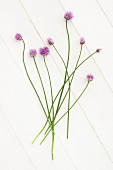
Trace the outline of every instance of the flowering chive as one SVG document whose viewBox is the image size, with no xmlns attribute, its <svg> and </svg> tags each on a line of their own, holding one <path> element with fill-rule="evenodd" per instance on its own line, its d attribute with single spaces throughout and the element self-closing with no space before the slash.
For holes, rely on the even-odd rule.
<svg viewBox="0 0 113 170">
<path fill-rule="evenodd" d="M 39 54 L 43 56 L 44 57 L 48 55 L 49 55 L 50 51 L 48 47 L 44 47 L 39 49 Z"/>
<path fill-rule="evenodd" d="M 52 38 L 48 38 L 47 41 L 49 45 L 53 45 L 54 43 L 53 39 Z"/>
<path fill-rule="evenodd" d="M 98 53 L 103 49 L 97 49 L 96 52 Z"/>
<path fill-rule="evenodd" d="M 92 74 L 88 74 L 87 77 L 88 81 L 93 81 L 94 77 Z"/>
<path fill-rule="evenodd" d="M 29 54 L 31 57 L 35 57 L 37 55 L 37 51 L 35 49 L 31 49 L 30 51 L 29 49 Z"/>
<path fill-rule="evenodd" d="M 74 17 L 72 12 L 67 12 L 64 14 L 64 18 L 67 20 L 70 20 Z"/>
<path fill-rule="evenodd" d="M 81 45 L 85 44 L 85 41 L 84 37 L 81 37 L 80 39 L 80 43 Z"/>
<path fill-rule="evenodd" d="M 102 49 L 99 48 L 97 49 L 79 64 L 80 59 L 82 52 L 83 44 L 85 44 L 85 40 L 84 37 L 81 37 L 79 41 L 80 45 L 80 54 L 79 54 L 77 62 L 73 71 L 70 75 L 68 75 L 68 71 L 70 56 L 70 38 L 68 28 L 68 20 L 70 20 L 74 17 L 72 12 L 66 12 L 64 15 L 65 20 L 66 24 L 66 29 L 68 41 L 68 53 L 67 62 L 65 63 L 62 57 L 56 48 L 54 44 L 54 42 L 52 38 L 48 38 L 47 41 L 49 45 L 53 45 L 53 47 L 56 51 L 60 57 L 66 69 L 65 68 L 64 82 L 60 89 L 54 98 L 53 93 L 53 92 L 51 79 L 45 56 L 49 55 L 50 51 L 48 47 L 45 46 L 45 47 L 39 49 L 39 54 L 43 56 L 44 62 L 47 72 L 49 80 L 50 85 L 51 99 L 51 106 L 49 109 L 48 105 L 48 101 L 45 90 L 43 82 L 36 62 L 35 57 L 37 55 L 37 51 L 34 49 L 29 50 L 29 54 L 33 59 L 42 87 L 42 89 L 44 93 L 45 102 L 47 107 L 47 110 L 45 110 L 44 106 L 38 93 L 29 75 L 29 73 L 26 66 L 25 59 L 25 53 L 26 45 L 21 34 L 20 33 L 16 33 L 15 38 L 17 40 L 22 40 L 23 45 L 23 49 L 22 58 L 25 71 L 30 82 L 35 92 L 44 112 L 47 119 L 45 125 L 34 139 L 32 143 L 37 139 L 39 135 L 43 132 L 46 127 L 47 123 L 49 123 L 49 127 L 48 125 L 46 132 L 45 130 L 45 135 L 43 139 L 40 144 L 44 143 L 43 142 L 51 131 L 52 131 L 52 159 L 54 159 L 54 139 L 55 137 L 54 128 L 59 121 L 67 114 L 68 114 L 67 121 L 67 137 L 68 139 L 69 129 L 69 117 L 70 113 L 69 112 L 72 108 L 78 101 L 84 93 L 89 85 L 91 80 L 92 82 L 94 78 L 95 77 L 91 74 L 89 74 L 85 77 L 87 77 L 87 83 L 85 87 L 82 91 L 82 92 L 75 101 L 72 105 L 70 105 L 71 101 L 70 91 L 71 89 L 71 84 L 73 80 L 75 72 L 78 68 L 96 53 L 99 53 Z M 69 94 L 68 99 L 68 111 L 66 112 L 56 121 L 56 117 L 67 95 L 68 94 Z M 65 86 L 65 85 L 68 81 L 69 82 L 69 86 L 63 98 L 62 100 L 62 96 Z M 56 105 L 55 101 L 56 101 L 59 96 L 58 104 L 57 102 L 57 107 L 54 111 L 54 106 Z M 51 114 L 51 111 L 53 111 L 53 114 Z M 60 97 L 59 95 L 60 93 Z"/>
<path fill-rule="evenodd" d="M 20 33 L 16 33 L 15 38 L 17 40 L 22 40 L 22 35 Z"/>
</svg>

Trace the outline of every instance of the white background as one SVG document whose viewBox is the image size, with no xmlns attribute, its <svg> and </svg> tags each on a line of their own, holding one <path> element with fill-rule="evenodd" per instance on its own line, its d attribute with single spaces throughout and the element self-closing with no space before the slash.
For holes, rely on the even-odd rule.
<svg viewBox="0 0 113 170">
<path fill-rule="evenodd" d="M 113 37 L 113 0 L 49 0 L 0 0 L 0 170 L 58 170 L 62 169 L 69 170 L 113 170 Z M 37 49 L 45 44 L 48 37 L 53 37 L 56 46 L 66 61 L 67 55 L 67 38 L 65 28 L 65 21 L 63 17 L 65 11 L 72 11 L 75 17 L 72 22 L 69 22 L 69 28 L 71 39 L 71 51 L 70 72 L 73 67 L 79 52 L 80 47 L 79 42 L 80 36 L 84 36 L 86 40 L 86 47 L 84 47 L 83 53 L 81 61 L 98 48 L 102 48 L 103 49 L 101 53 L 97 54 L 79 69 L 72 87 L 72 101 L 80 94 L 86 83 L 85 77 L 87 73 L 92 73 L 95 77 L 94 81 L 90 84 L 89 88 L 71 112 L 70 136 L 68 142 L 66 139 L 66 119 L 64 120 L 57 126 L 55 140 L 55 160 L 51 161 L 51 134 L 41 147 L 39 143 L 43 136 L 41 136 L 32 146 L 31 142 L 34 137 L 42 127 L 45 120 L 43 112 L 32 88 L 27 78 L 24 70 L 21 56 L 23 47 L 22 42 L 17 42 L 13 39 L 16 32 L 20 32 L 23 36 L 26 43 L 26 61 L 29 72 L 43 100 L 43 96 L 34 64 L 32 59 L 28 57 L 28 52 L 30 48 L 35 48 Z M 47 62 L 51 75 L 55 93 L 57 92 L 63 80 L 64 68 L 61 61 L 53 49 L 51 47 L 51 55 L 47 57 Z M 42 58 L 38 55 L 36 59 L 44 81 L 48 96 L 49 96 L 48 81 Z M 65 109 L 65 105 L 62 111 L 63 113 Z"/>
</svg>

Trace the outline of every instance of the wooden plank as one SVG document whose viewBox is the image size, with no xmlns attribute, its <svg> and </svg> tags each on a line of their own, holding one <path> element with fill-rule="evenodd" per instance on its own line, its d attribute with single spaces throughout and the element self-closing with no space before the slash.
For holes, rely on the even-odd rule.
<svg viewBox="0 0 113 170">
<path fill-rule="evenodd" d="M 100 0 L 96 0 L 96 1 L 103 13 L 103 14 L 113 29 L 113 17 L 112 12 L 113 8 L 113 4 L 112 0 L 109 0 L 106 2 Z"/>
<path fill-rule="evenodd" d="M 30 58 L 27 59 L 28 53 L 29 48 L 38 48 L 38 43 L 41 47 L 43 45 L 40 39 L 37 38 L 37 35 L 28 19 L 20 5 L 18 1 L 14 1 L 10 2 L 4 1 L 2 4 L 2 8 L 0 8 L 2 14 L 1 17 L 1 21 L 3 24 L 0 32 L 4 40 L 5 44 L 0 39 L 1 45 L 1 56 L 2 56 L 0 64 L 0 78 L 1 76 L 0 93 L 1 93 L 0 98 L 1 107 L 7 116 L 8 119 L 11 123 L 18 136 L 26 150 L 29 156 L 32 160 L 37 169 L 60 169 L 61 166 L 63 170 L 67 168 L 67 169 L 71 168 L 73 170 L 75 169 L 75 167 L 63 148 L 60 142 L 56 142 L 56 151 L 55 155 L 57 155 L 56 161 L 53 163 L 51 159 L 51 137 L 47 140 L 46 144 L 42 147 L 37 143 L 31 146 L 31 142 L 42 126 L 45 120 L 42 110 L 28 81 L 26 77 L 24 69 L 22 63 L 22 56 L 21 58 L 22 48 L 23 48 L 21 42 L 17 43 L 14 39 L 15 30 L 20 30 L 26 38 L 27 42 L 29 42 L 27 45 L 26 57 L 27 65 L 32 76 L 40 92 L 41 97 L 43 97 L 40 87 L 39 82 L 36 77 L 37 77 L 36 70 L 34 73 L 34 65 L 32 59 Z M 55 88 L 59 86 L 60 81 L 56 83 L 56 79 L 60 78 L 60 74 L 61 73 L 57 73 L 56 68 L 58 70 L 53 61 L 51 57 L 46 61 L 53 67 L 52 72 L 54 76 L 56 72 L 58 75 L 52 77 L 55 84 Z M 45 74 L 45 70 L 42 58 L 40 57 L 40 64 L 39 66 L 42 70 L 43 80 L 47 85 L 47 79 Z M 8 30 L 7 28 L 8 22 L 10 22 L 10 26 Z M 7 36 L 5 32 L 8 32 Z M 7 7 L 5 6 L 7 2 Z M 5 9 L 7 12 L 6 14 Z M 5 22 L 2 21 L 5 20 Z M 38 63 L 38 58 L 37 61 Z"/>
<path fill-rule="evenodd" d="M 91 1 L 88 0 L 87 2 L 83 1 L 84 0 L 76 1 L 72 0 L 70 4 L 70 2 L 71 1 L 67 0 L 65 4 L 63 0 L 58 1 L 62 3 L 65 10 L 69 10 L 68 6 L 70 6 L 70 9 L 75 13 L 75 17 L 73 21 L 73 23 L 75 27 L 80 34 L 82 36 L 86 37 L 86 44 L 90 52 L 91 51 L 98 47 L 99 47 L 103 49 L 99 57 L 94 59 L 98 67 L 103 75 L 103 76 L 107 81 L 112 91 L 113 85 L 113 80 L 111 79 L 113 71 L 112 62 L 113 62 L 112 55 L 112 37 L 113 31 L 110 25 L 104 15 L 98 4 L 95 0 Z M 109 4 L 108 0 L 107 2 L 102 2 L 108 4 Z M 85 15 L 80 15 L 83 13 Z"/>
<path fill-rule="evenodd" d="M 34 170 L 36 169 L 34 165 L 27 154 L 22 147 L 20 142 L 14 132 L 10 124 L 7 119 L 2 110 L 0 110 L 0 127 L 1 131 L 0 136 L 0 169 L 6 170 L 7 169 L 11 170 L 14 169 L 20 170 L 21 169 L 30 170 Z"/>
<path fill-rule="evenodd" d="M 69 149 L 69 151 L 71 150 L 71 155 L 75 156 L 76 154 L 76 160 L 74 160 L 74 157 L 70 156 L 76 163 L 78 169 L 91 169 L 92 166 L 94 170 L 95 169 L 112 169 L 112 165 L 104 150 L 97 139 L 93 131 L 85 117 L 83 117 L 83 113 L 80 108 L 81 107 L 77 107 L 75 112 L 78 112 L 77 120 L 79 120 L 80 124 L 81 125 L 76 127 L 77 131 L 78 129 L 78 134 L 80 134 L 80 137 L 76 137 L 77 142 L 78 142 L 76 146 L 78 149 L 76 153 L 75 149 L 73 152 L 74 142 L 72 146 L 71 144 L 71 149 Z M 47 5 L 44 6 L 44 0 L 39 3 L 38 2 L 40 1 L 35 1 L 36 6 L 30 1 L 22 1 L 22 2 L 30 15 L 30 16 L 35 24 L 36 28 L 38 29 L 40 33 L 44 40 L 51 33 L 52 37 L 55 39 L 56 43 L 61 52 L 63 48 L 65 50 L 65 43 L 59 44 L 59 40 L 58 35 L 63 39 L 65 36 L 65 40 L 64 43 L 66 40 L 66 36 L 64 32 L 65 22 L 62 28 L 62 23 L 63 23 L 60 19 L 62 15 L 63 17 L 63 12 L 62 10 L 57 2 L 58 1 L 46 1 Z M 105 82 L 101 76 L 100 72 L 95 68 L 95 64 L 91 61 L 90 67 L 89 68 L 89 64 L 84 67 L 81 73 L 80 71 L 78 76 L 77 76 L 80 80 L 80 82 L 76 83 L 76 86 L 80 89 L 77 89 L 77 91 L 84 87 L 85 81 L 82 80 L 85 75 L 80 79 L 80 73 L 81 74 L 82 74 L 86 71 L 88 73 L 90 69 L 94 71 L 95 75 L 98 75 L 98 79 L 94 80 L 96 81 L 96 89 L 98 89 L 100 85 L 98 80 L 102 81 L 103 85 L 103 89 L 104 87 L 107 89 L 108 97 L 111 95 L 110 100 L 112 96 Z M 28 22 L 25 27 L 20 28 L 22 24 L 18 24 L 12 28 L 11 28 L 10 32 L 14 31 L 18 26 L 21 31 L 25 35 L 27 42 L 29 42 L 31 38 L 29 34 L 29 31 L 31 32 L 31 27 L 29 24 L 29 30 L 28 29 Z M 14 44 L 10 44 L 10 39 L 11 37 L 7 35 L 7 38 L 6 36 L 3 28 L 5 27 L 6 29 L 6 23 L 4 23 L 2 27 L 3 27 L 1 32 L 4 39 L 10 49 L 13 53 L 13 54 L 17 55 L 17 47 L 15 51 L 15 49 Z M 17 12 L 17 16 L 19 16 L 21 12 L 22 18 L 21 17 L 19 21 L 21 23 L 25 23 L 26 19 L 24 21 L 24 14 L 23 10 L 19 8 Z M 36 39 L 36 32 L 35 34 L 32 30 L 33 43 L 36 47 L 36 43 L 41 45 L 41 44 L 38 39 L 37 41 L 38 35 Z M 11 7 L 10 16 L 16 23 L 16 19 L 13 15 L 14 11 Z M 76 41 L 76 45 L 79 41 L 79 39 L 78 35 L 76 39 L 74 42 L 74 36 L 72 36 L 73 38 L 73 45 Z M 54 59 L 58 66 L 60 66 L 61 65 L 58 59 L 59 58 Z M 89 110 L 91 109 L 93 102 L 90 101 L 90 108 L 89 105 L 87 106 Z M 36 154 L 33 158 L 36 162 L 37 157 L 37 153 L 35 150 Z M 63 163 L 65 164 L 61 164 L 64 166 L 68 169 L 67 162 Z M 81 138 L 86 131 L 87 137 Z M 49 14 L 48 10 L 50 7 L 50 5 L 52 5 L 51 11 Z M 88 54 L 87 50 L 85 50 L 84 55 L 87 56 Z M 83 157 L 81 157 L 81 153 L 78 158 L 79 150 L 83 155 Z M 75 141 L 73 136 L 73 134 L 70 140 Z M 60 76 L 59 74 L 57 79 L 56 77 L 56 80 L 60 80 Z M 82 153 L 81 149 L 79 148 L 84 148 L 84 153 Z M 58 165 L 59 160 L 57 160 L 55 165 L 59 166 Z M 72 65 L 73 63 L 74 55 L 71 60 Z M 33 74 L 32 69 L 30 69 L 32 76 Z M 60 134 L 63 134 L 63 131 L 60 130 Z M 18 67 L 20 67 L 20 63 L 18 61 Z M 95 88 L 95 85 L 93 85 L 93 92 Z M 47 147 L 47 143 L 44 148 L 45 150 Z M 60 159 L 63 155 L 60 153 Z M 93 113 L 92 111 L 91 116 L 93 116 L 94 112 Z M 72 126 L 70 131 L 74 129 Z M 89 129 L 91 130 L 91 134 L 89 133 Z M 5 13 L 4 17 L 6 16 L 6 19 L 7 18 L 6 14 Z M 47 167 L 47 164 L 45 162 L 45 166 Z M 92 100 L 94 101 L 95 95 Z M 62 73 L 62 67 L 60 67 Z M 58 151 L 58 148 L 56 148 L 56 151 Z M 46 155 L 44 155 L 44 158 L 46 158 Z M 63 52 L 62 53 L 65 57 L 64 53 Z M 50 66 L 52 62 L 53 61 L 50 62 Z M 81 124 L 82 120 L 84 122 Z M 90 142 L 90 147 L 88 147 Z M 71 32 L 74 33 L 74 30 Z M 39 158 L 41 160 L 42 158 L 43 157 Z M 50 163 L 48 166 L 51 166 Z M 13 3 L 14 5 L 15 7 L 15 3 Z M 18 53 L 20 52 L 18 49 Z M 85 128 L 85 132 L 83 131 Z M 34 153 L 32 153 L 33 157 Z M 110 102 L 112 102 L 111 99 Z M 73 130 L 72 133 L 74 133 Z M 58 155 L 57 152 L 56 155 Z M 74 28 L 69 28 L 72 29 Z M 27 34 L 26 32 L 27 29 Z M 17 64 L 17 59 L 16 62 Z M 90 96 L 90 91 L 89 94 Z M 100 97 L 100 92 L 99 95 Z M 98 95 L 96 98 L 97 99 Z M 88 99 L 89 101 L 89 96 Z M 65 146 L 64 142 L 63 143 Z M 66 148 L 68 151 L 67 147 Z M 83 159 L 86 158 L 88 159 Z M 39 165 L 42 166 L 44 165 Z"/>
<path fill-rule="evenodd" d="M 42 126 L 42 123 L 44 123 L 44 117 L 42 113 L 42 111 L 37 103 L 37 100 L 28 89 L 29 89 L 29 87 L 22 77 L 18 70 L 16 66 L 11 59 L 9 53 L 8 55 L 7 49 L 4 49 L 4 44 L 2 47 L 1 45 L 3 59 L 2 60 L 0 66 L 1 73 L 0 75 L 2 82 L 1 80 L 0 90 L 1 94 L 0 99 L 1 105 L 3 110 L 6 114 L 8 118 L 16 132 L 26 150 L 26 151 L 36 167 L 39 169 L 43 169 L 46 167 L 51 168 L 49 169 L 55 168 L 53 169 L 59 168 L 60 165 L 57 165 L 57 162 L 54 164 L 51 163 L 51 157 L 47 156 L 51 153 L 50 139 L 48 137 L 48 140 L 45 146 L 41 147 L 38 142 L 36 145 L 31 145 L 31 142 L 34 137 Z M 75 169 L 75 168 L 62 148 L 62 145 L 58 142 L 57 141 L 56 152 L 58 162 L 62 161 L 62 168 L 66 168 L 65 167 L 69 168 L 70 167 Z M 40 164 L 40 163 L 43 159 L 45 162 L 44 164 Z M 7 56 L 7 61 L 6 59 L 4 56 Z M 59 153 L 60 151 L 60 157 L 58 157 Z"/>
<path fill-rule="evenodd" d="M 113 111 L 112 100 L 112 90 L 113 84 L 112 86 L 113 80 L 109 77 L 111 77 L 113 71 L 112 62 L 113 58 L 112 57 L 112 38 L 113 31 L 111 27 L 100 9 L 96 1 L 90 1 L 88 0 L 87 2 L 80 0 L 82 1 L 76 1 L 72 0 L 70 4 L 70 1 L 63 2 L 65 1 L 61 0 L 60 1 L 64 9 L 67 10 L 69 9 L 75 13 L 75 17 L 73 21 L 73 24 L 75 28 L 82 36 L 86 37 L 86 40 L 88 48 L 91 51 L 98 47 L 102 47 L 103 48 L 103 52 L 101 53 L 99 57 L 95 57 L 95 62 L 96 60 L 94 71 L 93 69 L 94 73 L 96 69 L 96 62 L 98 65 L 98 70 L 99 74 L 95 73 L 96 77 L 95 89 L 91 90 L 91 94 L 90 92 L 85 99 L 84 95 L 80 103 L 82 107 L 101 140 L 112 159 L 113 161 L 113 143 L 112 145 L 113 138 L 113 134 L 111 129 L 113 129 L 112 120 L 113 122 L 112 109 Z M 105 79 L 106 79 L 108 83 L 105 83 Z M 107 87 L 109 83 L 110 87 Z M 90 100 L 89 105 L 88 104 L 88 100 L 89 102 Z"/>
</svg>

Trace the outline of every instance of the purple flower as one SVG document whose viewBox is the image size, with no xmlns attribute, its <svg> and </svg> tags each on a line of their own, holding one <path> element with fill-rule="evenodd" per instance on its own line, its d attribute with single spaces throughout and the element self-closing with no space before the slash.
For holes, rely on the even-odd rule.
<svg viewBox="0 0 113 170">
<path fill-rule="evenodd" d="M 50 51 L 48 47 L 44 47 L 39 49 L 39 54 L 43 56 L 44 57 L 48 55 L 49 55 Z"/>
<path fill-rule="evenodd" d="M 87 77 L 88 81 L 92 81 L 94 78 L 95 77 L 91 74 L 88 74 Z"/>
<path fill-rule="evenodd" d="M 97 49 L 96 52 L 98 53 L 103 49 Z"/>
<path fill-rule="evenodd" d="M 81 45 L 85 44 L 85 41 L 84 37 L 81 37 L 80 39 L 80 43 Z"/>
<path fill-rule="evenodd" d="M 47 40 L 49 45 L 53 45 L 54 43 L 53 39 L 52 38 L 48 38 Z"/>
<path fill-rule="evenodd" d="M 35 49 L 31 49 L 30 51 L 29 49 L 29 54 L 31 57 L 35 57 L 37 55 L 37 51 Z"/>
<path fill-rule="evenodd" d="M 20 33 L 16 33 L 15 38 L 17 40 L 22 40 L 22 35 Z"/>
<path fill-rule="evenodd" d="M 67 12 L 64 14 L 64 18 L 67 20 L 70 20 L 74 17 L 72 12 Z"/>
</svg>

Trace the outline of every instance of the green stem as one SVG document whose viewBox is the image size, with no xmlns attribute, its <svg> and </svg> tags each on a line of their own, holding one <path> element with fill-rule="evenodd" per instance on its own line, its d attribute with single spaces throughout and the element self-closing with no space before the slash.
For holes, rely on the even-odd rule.
<svg viewBox="0 0 113 170">
<path fill-rule="evenodd" d="M 54 123 L 51 125 L 53 125 L 52 128 L 52 160 L 54 160 Z"/>
<path fill-rule="evenodd" d="M 48 121 L 46 121 L 46 122 L 41 130 L 36 136 L 33 140 L 32 143 L 32 145 L 43 131 L 44 130 L 46 126 Z"/>
<path fill-rule="evenodd" d="M 44 58 L 44 62 L 48 75 L 50 86 L 51 93 L 51 97 L 52 105 L 54 106 L 53 103 L 54 102 L 53 95 L 52 84 L 50 75 L 48 67 L 46 63 L 45 56 Z M 54 107 L 53 108 L 52 106 L 53 112 L 53 118 L 54 116 Z M 49 110 L 49 112 L 50 112 L 50 111 Z"/>
<path fill-rule="evenodd" d="M 58 51 L 56 47 L 55 46 L 54 44 L 53 46 L 54 48 L 57 53 L 62 61 L 65 67 L 66 70 L 66 65 L 64 60 L 61 55 Z M 48 127 L 45 133 L 46 134 L 49 128 L 50 127 Z M 69 75 L 67 70 L 67 75 L 69 79 Z M 70 79 L 69 82 L 70 84 Z"/>
<path fill-rule="evenodd" d="M 70 84 L 69 87 L 69 91 L 68 95 L 69 93 L 68 98 L 68 109 L 67 122 L 67 138 L 68 140 L 69 132 L 69 125 L 70 115 L 70 111 L 69 113 L 70 109 L 69 111 L 70 105 L 70 95 L 71 95 L 70 91 L 71 93 L 70 88 Z"/>
<path fill-rule="evenodd" d="M 68 114 L 67 127 L 67 137 L 68 139 L 69 127 L 69 114 L 70 100 L 70 79 L 69 82 L 69 92 L 68 105 Z M 66 65 L 62 57 L 54 45 L 53 46 L 54 48 L 56 52 L 57 52 L 61 59 L 66 69 Z M 69 79 L 68 71 L 67 74 L 67 75 Z M 46 132 L 47 132 L 47 131 L 46 130 Z"/>
<path fill-rule="evenodd" d="M 48 74 L 50 86 L 51 94 L 51 99 L 53 107 L 52 106 L 53 110 L 52 121 L 51 127 L 52 131 L 52 161 L 54 158 L 54 110 L 53 99 L 53 95 L 52 84 L 50 75 L 48 67 L 46 63 L 45 57 L 44 56 L 44 61 L 46 69 Z M 50 116 L 50 113 L 49 114 Z"/>
<path fill-rule="evenodd" d="M 40 143 L 40 146 L 42 144 L 47 137 L 51 131 L 50 129 L 47 134 L 45 136 Z"/>
<path fill-rule="evenodd" d="M 45 115 L 47 119 L 47 114 L 41 100 L 38 94 L 34 85 L 31 80 L 29 75 L 27 69 L 25 62 L 24 54 L 25 52 L 25 43 L 23 39 L 22 41 L 24 46 L 23 51 L 22 58 L 23 56 L 23 62 L 26 74 L 35 92 L 40 103 L 45 114 Z"/>
<path fill-rule="evenodd" d="M 55 118 L 56 118 L 59 108 L 59 107 L 63 93 L 65 85 L 66 77 L 69 63 L 70 55 L 70 40 L 68 28 L 67 23 L 67 19 L 66 22 L 66 29 L 68 40 L 68 56 L 67 60 L 66 69 L 65 73 L 63 86 L 61 92 L 58 103 L 55 115 L 54 119 Z M 69 80 L 68 79 L 68 81 L 69 81 Z"/>
<path fill-rule="evenodd" d="M 77 62 L 77 63 L 73 72 L 71 80 L 70 85 L 71 86 L 75 73 L 77 69 L 81 64 L 78 66 L 78 62 L 79 62 L 82 50 L 82 46 L 80 52 Z M 67 90 L 67 91 L 59 107 L 59 109 L 60 109 L 69 91 L 70 86 Z M 88 56 L 88 58 L 89 58 L 89 57 Z M 83 63 L 83 62 L 82 61 L 82 63 Z M 58 111 L 59 111 L 59 110 L 58 109 Z M 56 118 L 56 117 L 55 116 L 55 118 Z"/>
<path fill-rule="evenodd" d="M 72 76 L 72 78 L 70 84 L 71 85 L 76 71 L 78 69 L 76 69 L 78 65 L 79 59 L 80 61 L 81 52 L 82 48 L 81 48 L 78 60 L 77 59 L 77 63 L 75 67 L 75 71 Z M 64 97 L 60 106 L 61 107 L 68 93 L 69 89 L 69 87 Z"/>
<path fill-rule="evenodd" d="M 70 99 L 71 91 L 70 90 L 72 81 L 74 77 L 75 73 L 74 73 L 72 77 L 71 82 L 69 85 L 68 92 L 69 90 L 68 103 L 68 109 L 67 122 L 67 138 L 68 140 L 69 132 L 69 123 L 70 117 L 69 113 L 70 103 Z M 81 46 L 80 53 L 76 64 L 75 68 L 77 68 L 81 55 L 82 51 L 82 44 Z M 64 99 L 63 102 L 65 99 L 64 97 Z M 65 96 L 67 96 L 66 94 Z M 62 106 L 62 105 L 61 104 L 61 106 Z"/>
<path fill-rule="evenodd" d="M 70 83 L 70 81 L 68 71 L 66 68 L 66 66 L 65 62 L 62 57 L 61 55 L 56 48 L 54 44 L 53 46 L 54 48 L 57 53 L 62 61 L 64 65 L 67 72 L 67 74 L 69 85 Z"/>
<path fill-rule="evenodd" d="M 70 79 L 69 81 L 69 94 L 68 107 L 68 114 L 67 127 L 67 137 L 68 139 L 69 126 L 69 114 L 70 100 L 70 85 L 71 87 L 70 83 Z M 54 44 L 53 46 L 54 48 L 57 53 L 60 57 L 66 69 L 66 65 L 62 57 L 56 48 Z M 69 75 L 67 70 L 67 75 L 69 79 Z M 46 134 L 48 130 L 47 128 L 46 132 Z"/>
<path fill-rule="evenodd" d="M 69 109 L 71 110 L 81 97 L 86 90 L 90 82 L 89 80 L 86 86 L 80 95 L 72 105 Z M 61 118 L 56 122 L 54 126 L 56 126 L 59 122 L 60 121 L 64 118 L 63 117 L 64 117 L 67 115 L 68 111 L 66 112 L 64 112 L 66 113 L 62 115 L 64 116 L 61 116 Z M 40 144 L 42 144 L 51 131 L 51 128 L 43 139 Z"/>
<path fill-rule="evenodd" d="M 46 94 L 45 90 L 41 76 L 36 62 L 35 57 L 33 57 L 34 62 L 37 72 L 39 76 L 39 77 L 42 87 L 45 99 L 48 112 L 48 116 L 50 120 L 51 123 L 51 117 L 49 117 L 49 107 Z M 47 120 L 48 120 L 48 119 L 47 118 Z"/>
<path fill-rule="evenodd" d="M 75 76 L 73 76 L 78 68 L 85 62 L 95 54 L 97 52 L 95 52 L 93 53 L 84 60 L 76 67 L 75 68 L 74 70 L 66 81 L 65 83 L 67 83 L 68 79 L 70 79 L 72 77 L 70 84 L 71 82 L 72 84 L 72 81 L 74 77 Z M 62 102 L 59 107 L 59 109 L 62 105 L 66 96 L 67 96 L 69 89 L 68 89 L 62 101 Z M 57 95 L 54 100 L 54 102 L 57 98 L 57 97 L 62 89 L 63 86 L 62 86 L 58 93 L 57 94 Z M 49 131 L 50 125 L 46 131 L 47 134 L 48 129 Z M 52 107 L 51 105 L 50 112 Z M 59 111 L 59 110 L 58 109 L 58 111 Z M 56 118 L 56 117 L 55 116 L 55 118 Z"/>
<path fill-rule="evenodd" d="M 46 135 L 48 131 L 50 128 L 50 127 L 49 125 L 44 134 Z"/>
<path fill-rule="evenodd" d="M 83 45 L 81 45 L 79 56 L 77 61 L 75 69 L 76 68 L 77 68 L 79 61 L 81 56 L 82 50 Z"/>
<path fill-rule="evenodd" d="M 95 54 L 97 52 L 95 52 L 93 53 L 80 63 L 77 67 L 77 68 L 74 69 L 74 70 L 70 75 L 65 82 L 66 84 L 73 75 L 78 68 L 85 62 Z M 63 84 L 62 86 L 55 97 L 54 102 L 55 102 L 57 98 L 63 87 Z M 52 107 L 51 105 L 50 112 L 51 112 Z M 53 102 L 53 104 L 54 104 L 54 103 Z"/>
<path fill-rule="evenodd" d="M 78 68 L 90 58 L 97 52 L 95 52 L 90 55 L 78 65 L 76 69 L 73 70 L 75 71 L 73 71 L 65 82 L 66 84 L 68 81 L 73 75 Z M 63 87 L 64 86 L 62 86 L 55 97 L 54 101 L 50 109 L 50 113 L 51 112 L 53 105 L 55 102 Z M 46 131 L 45 133 L 47 133 L 48 129 L 49 131 L 50 126 L 49 126 Z"/>
<path fill-rule="evenodd" d="M 57 53 L 62 61 L 65 67 L 66 71 L 67 70 L 67 74 L 68 78 L 69 78 L 68 70 L 66 68 L 66 66 L 65 62 L 62 57 L 61 55 L 56 48 L 54 44 L 53 46 L 54 48 Z M 70 82 L 70 81 L 69 80 L 69 82 Z"/>
<path fill-rule="evenodd" d="M 70 110 L 71 110 L 81 97 L 86 90 L 89 85 L 90 81 L 88 81 L 88 82 L 84 89 L 77 99 L 76 100 L 72 105 L 70 108 Z M 55 124 L 55 125 L 58 124 L 59 121 L 66 115 L 68 111 L 66 112 L 65 113 L 62 117 L 61 115 L 61 119 L 60 117 L 59 119 Z"/>
<path fill-rule="evenodd" d="M 79 64 L 76 69 L 77 69 L 85 62 L 95 54 L 97 52 L 94 52 L 90 55 Z"/>
<path fill-rule="evenodd" d="M 78 61 L 79 62 L 82 50 L 82 46 L 81 48 L 78 60 L 77 59 L 77 63 L 75 68 L 71 75 L 69 77 L 73 76 L 72 77 L 70 84 L 71 85 L 76 71 L 83 63 L 93 55 L 96 53 L 97 52 L 95 52 L 85 59 L 82 63 L 78 65 Z M 69 88 L 68 89 L 64 97 L 60 106 L 58 107 L 61 107 L 65 99 L 67 94 L 68 94 Z"/>
</svg>

